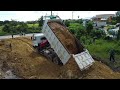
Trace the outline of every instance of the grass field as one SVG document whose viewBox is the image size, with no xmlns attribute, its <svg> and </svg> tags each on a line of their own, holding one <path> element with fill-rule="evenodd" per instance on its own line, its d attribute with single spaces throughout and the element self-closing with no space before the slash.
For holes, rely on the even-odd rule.
<svg viewBox="0 0 120 90">
<path fill-rule="evenodd" d="M 6 35 L 7 33 L 2 31 L 3 26 L 0 26 L 0 36 Z"/>
<path fill-rule="evenodd" d="M 3 26 L 0 26 L 0 31 L 2 31 Z"/>
<path fill-rule="evenodd" d="M 110 67 L 119 67 L 120 65 L 120 40 L 119 42 L 115 41 L 108 41 L 100 39 L 98 40 L 96 40 L 96 42 L 89 45 L 85 45 L 86 47 L 89 51 L 91 55 L 96 57 L 102 60 L 108 64 L 112 66 Z M 109 60 L 109 51 L 112 49 L 116 50 L 115 51 L 115 59 L 116 61 L 113 65 Z"/>
<path fill-rule="evenodd" d="M 40 25 L 36 23 L 37 24 L 27 24 L 29 28 L 30 27 L 38 27 Z"/>
<path fill-rule="evenodd" d="M 35 24 L 27 24 L 28 26 L 28 31 L 25 33 L 31 33 L 40 32 L 39 28 L 39 24 L 37 23 Z M 7 35 L 9 35 L 9 33 L 1 31 L 3 30 L 1 29 L 5 26 L 3 25 L 4 26 L 0 26 L 0 36 Z M 18 28 L 20 25 L 15 26 Z M 15 34 L 17 34 L 16 32 Z"/>
</svg>

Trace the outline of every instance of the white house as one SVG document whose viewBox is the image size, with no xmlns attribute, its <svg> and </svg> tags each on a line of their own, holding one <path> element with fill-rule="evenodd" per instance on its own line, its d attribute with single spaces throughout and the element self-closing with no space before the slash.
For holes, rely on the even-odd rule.
<svg viewBox="0 0 120 90">
<path fill-rule="evenodd" d="M 107 25 L 106 21 L 109 20 L 107 21 L 111 22 L 112 17 L 116 16 L 113 14 L 100 14 L 102 15 L 97 15 L 94 17 L 92 19 L 94 23 L 95 26 L 95 23 L 97 27 L 99 27 Z"/>
</svg>

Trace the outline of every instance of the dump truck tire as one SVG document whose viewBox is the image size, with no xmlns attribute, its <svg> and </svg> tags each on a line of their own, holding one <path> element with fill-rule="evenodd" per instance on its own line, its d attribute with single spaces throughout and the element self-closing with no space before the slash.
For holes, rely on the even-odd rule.
<svg viewBox="0 0 120 90">
<path fill-rule="evenodd" d="M 58 65 L 63 65 L 59 58 L 58 57 L 54 57 L 56 58 L 53 58 L 53 63 L 57 64 Z"/>
<path fill-rule="evenodd" d="M 57 57 L 56 57 L 54 58 L 53 59 L 53 63 L 58 64 L 59 66 L 59 62 Z"/>
</svg>

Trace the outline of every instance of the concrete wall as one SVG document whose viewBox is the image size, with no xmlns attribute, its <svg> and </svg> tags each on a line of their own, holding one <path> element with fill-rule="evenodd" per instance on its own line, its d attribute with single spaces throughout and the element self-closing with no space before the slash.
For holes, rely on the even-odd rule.
<svg viewBox="0 0 120 90">
<path fill-rule="evenodd" d="M 106 22 L 96 22 L 98 27 L 105 26 L 106 24 Z"/>
</svg>

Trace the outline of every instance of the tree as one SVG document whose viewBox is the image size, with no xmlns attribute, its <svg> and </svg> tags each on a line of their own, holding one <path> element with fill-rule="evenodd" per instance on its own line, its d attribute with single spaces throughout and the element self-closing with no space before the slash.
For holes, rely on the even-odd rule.
<svg viewBox="0 0 120 90">
<path fill-rule="evenodd" d="M 38 19 L 39 26 L 40 28 L 43 24 L 43 20 L 44 22 L 43 17 L 42 15 L 40 19 Z"/>
<path fill-rule="evenodd" d="M 70 23 L 69 29 L 74 35 L 75 33 L 75 35 L 79 40 L 81 36 L 84 35 L 85 35 L 86 31 L 85 33 L 85 28 L 82 24 L 76 23 Z"/>
<path fill-rule="evenodd" d="M 17 34 L 18 33 L 17 28 L 16 26 L 12 26 L 11 29 L 10 33 L 13 34 Z"/>
<path fill-rule="evenodd" d="M 9 24 L 10 21 L 9 20 L 5 20 L 4 23 L 5 24 Z"/>
<path fill-rule="evenodd" d="M 9 22 L 11 26 L 17 26 L 17 21 L 13 20 Z"/>
<path fill-rule="evenodd" d="M 110 22 L 108 22 L 109 20 L 108 21 L 107 19 L 107 24 L 111 24 L 115 25 L 116 23 L 120 23 L 120 11 L 117 11 L 116 13 L 116 17 L 112 17 L 112 21 Z"/>
<path fill-rule="evenodd" d="M 0 26 L 1 26 L 5 23 L 3 21 L 0 21 Z"/>
<path fill-rule="evenodd" d="M 11 32 L 11 28 L 9 24 L 5 24 L 2 30 L 3 31 L 9 33 Z"/>
<path fill-rule="evenodd" d="M 82 19 L 79 19 L 74 22 L 81 24 L 83 23 Z"/>
<path fill-rule="evenodd" d="M 91 32 L 93 28 L 93 26 L 92 22 L 88 22 L 86 25 L 86 30 L 88 35 L 90 35 Z"/>
<path fill-rule="evenodd" d="M 22 23 L 24 24 L 19 25 L 17 29 L 18 29 L 19 33 L 25 32 L 26 34 L 28 31 L 28 27 L 26 23 Z"/>
<path fill-rule="evenodd" d="M 68 28 L 70 24 L 70 21 L 66 20 L 65 19 L 65 24 Z"/>
</svg>

